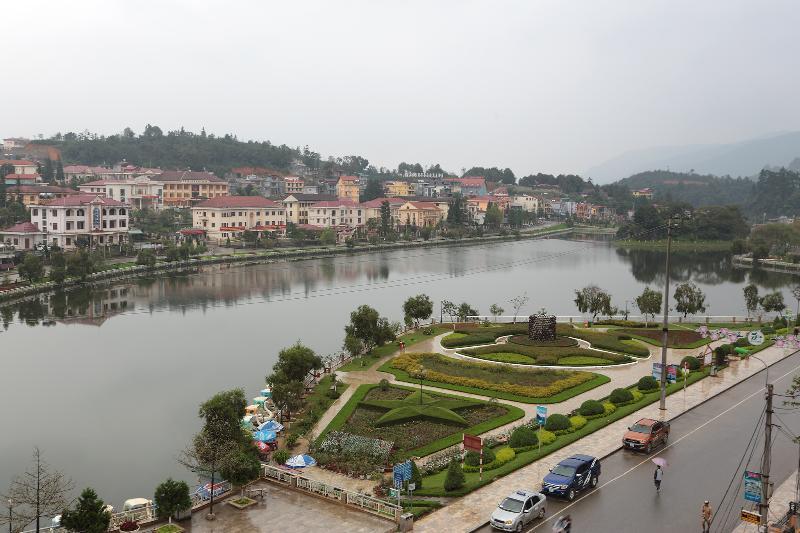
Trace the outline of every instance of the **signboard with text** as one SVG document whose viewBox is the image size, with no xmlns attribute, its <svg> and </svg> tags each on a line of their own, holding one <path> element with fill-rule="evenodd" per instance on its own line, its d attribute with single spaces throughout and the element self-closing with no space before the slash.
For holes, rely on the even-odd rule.
<svg viewBox="0 0 800 533">
<path fill-rule="evenodd" d="M 463 446 L 465 451 L 471 451 L 480 452 L 482 448 L 482 440 L 480 437 L 469 435 L 463 434 Z"/>
<path fill-rule="evenodd" d="M 547 406 L 536 406 L 536 422 L 538 426 L 542 427 L 545 425 L 547 417 Z"/>
<path fill-rule="evenodd" d="M 662 372 L 663 364 L 654 362 L 653 365 L 652 371 L 652 375 L 656 380 L 660 382 Z"/>
<path fill-rule="evenodd" d="M 743 475 L 744 495 L 745 500 L 757 503 L 761 503 L 762 489 L 762 478 L 759 472 L 745 471 Z"/>
<path fill-rule="evenodd" d="M 747 337 L 750 344 L 755 346 L 763 344 L 764 340 L 764 333 L 759 330 L 755 330 L 750 332 L 749 332 Z"/>
<path fill-rule="evenodd" d="M 667 366 L 667 383 L 676 383 L 677 379 L 678 369 L 678 365 L 672 364 Z"/>
</svg>

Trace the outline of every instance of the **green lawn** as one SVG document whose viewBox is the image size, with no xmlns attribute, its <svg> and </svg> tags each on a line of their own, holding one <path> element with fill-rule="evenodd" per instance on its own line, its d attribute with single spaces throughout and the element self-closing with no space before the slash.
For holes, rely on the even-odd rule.
<svg viewBox="0 0 800 533">
<path fill-rule="evenodd" d="M 591 378 L 573 387 L 564 389 L 549 396 L 527 396 L 505 391 L 434 380 L 435 379 L 424 379 L 422 384 L 434 387 L 480 395 L 486 397 L 526 403 L 544 404 L 561 402 L 599 386 L 609 382 L 611 378 L 598 374 L 591 374 Z M 560 373 L 565 376 L 569 376 L 575 372 L 566 370 L 516 369 L 512 367 L 505 367 L 504 378 L 509 381 L 516 380 L 518 381 L 528 373 L 544 375 L 548 373 Z M 410 375 L 406 370 L 392 366 L 393 359 L 383 364 L 378 370 L 393 374 L 397 380 L 413 384 L 418 384 L 420 380 Z M 457 364 L 468 369 L 473 366 L 485 364 L 449 359 L 445 361 L 450 364 Z M 432 354 L 441 357 L 445 357 L 438 354 Z"/>
<path fill-rule="evenodd" d="M 675 327 L 670 327 L 668 334 L 668 347 L 679 349 L 690 349 L 700 347 L 712 342 L 710 338 L 702 338 L 699 333 L 691 329 Z M 652 345 L 661 346 L 662 342 L 662 333 L 661 329 L 649 328 L 624 328 L 615 330 L 621 334 L 630 336 L 633 339 L 637 339 Z"/>
<path fill-rule="evenodd" d="M 609 365 L 633 362 L 633 357 L 620 353 L 603 353 L 575 346 L 569 347 L 547 346 L 535 346 L 507 343 L 461 350 L 460 353 L 474 357 L 494 361 L 532 365 L 552 366 L 570 364 L 561 361 L 570 358 L 603 358 Z"/>
<path fill-rule="evenodd" d="M 589 356 L 569 356 L 559 359 L 558 365 L 581 366 L 597 366 L 615 364 L 607 359 L 603 359 L 599 357 Z"/>
<path fill-rule="evenodd" d="M 619 407 L 614 412 L 607 416 L 591 420 L 581 429 L 558 437 L 552 444 L 542 445 L 541 449 L 535 449 L 518 453 L 513 460 L 484 474 L 484 478 L 481 482 L 478 473 L 465 472 L 466 484 L 460 489 L 449 492 L 445 491 L 443 486 L 446 475 L 446 469 L 440 472 L 423 477 L 423 488 L 415 493 L 421 496 L 462 496 L 495 480 L 552 453 L 557 450 L 615 422 L 644 407 L 659 400 L 660 392 L 657 390 L 643 395 L 642 399 L 635 403 Z M 692 384 L 708 376 L 708 370 L 690 373 L 687 384 Z M 680 391 L 684 385 L 681 381 L 668 386 L 667 393 L 671 394 Z M 533 484 L 540 480 L 531 480 Z"/>
<path fill-rule="evenodd" d="M 480 405 L 501 407 L 506 411 L 503 415 L 463 428 L 459 426 L 453 425 L 453 433 L 424 444 L 413 449 L 399 450 L 396 460 L 414 456 L 425 456 L 453 445 L 461 441 L 463 434 L 477 435 L 517 420 L 524 416 L 524 411 L 514 406 L 506 404 L 478 401 Z M 379 388 L 378 384 L 360 385 L 353 395 L 318 437 L 317 442 L 321 441 L 328 432 L 341 429 L 345 432 L 356 428 L 347 426 L 348 422 L 360 407 L 361 403 L 373 389 Z M 437 398 L 463 400 L 463 397 L 437 393 L 431 393 L 425 392 Z M 389 389 L 397 389 L 414 393 L 417 388 L 392 385 Z M 389 441 L 381 436 L 382 428 L 375 428 L 375 434 L 369 436 Z M 404 432 L 412 431 L 407 423 L 394 429 Z"/>
</svg>

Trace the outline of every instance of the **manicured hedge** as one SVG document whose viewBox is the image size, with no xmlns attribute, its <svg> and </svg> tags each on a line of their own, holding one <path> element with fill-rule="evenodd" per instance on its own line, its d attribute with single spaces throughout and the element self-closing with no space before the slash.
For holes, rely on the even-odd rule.
<svg viewBox="0 0 800 533">
<path fill-rule="evenodd" d="M 474 466 L 479 466 L 480 462 L 480 453 L 473 451 L 469 451 L 465 454 L 464 461 L 465 465 Z M 489 448 L 484 446 L 483 451 L 483 463 L 486 464 L 490 463 L 495 460 L 495 453 Z"/>
<path fill-rule="evenodd" d="M 509 446 L 512 448 L 521 448 L 537 444 L 538 440 L 536 431 L 527 426 L 521 426 L 515 429 L 514 429 L 509 439 Z"/>
<path fill-rule="evenodd" d="M 557 335 L 565 335 L 578 338 L 587 341 L 595 348 L 620 352 L 638 357 L 647 357 L 651 354 L 647 348 L 636 346 L 622 342 L 621 335 L 612 330 L 605 332 L 599 332 L 576 328 L 569 324 L 557 324 Z"/>
<path fill-rule="evenodd" d="M 681 361 L 681 367 L 687 366 L 692 371 L 701 369 L 701 363 L 697 357 L 691 356 L 685 356 Z"/>
<path fill-rule="evenodd" d="M 451 348 L 474 345 L 494 343 L 498 337 L 523 333 L 527 332 L 527 323 L 520 323 L 515 325 L 511 324 L 487 327 L 475 326 L 456 326 L 455 332 L 461 335 L 445 336 L 440 343 L 445 347 Z"/>
<path fill-rule="evenodd" d="M 649 376 L 644 376 L 638 381 L 637 386 L 638 390 L 646 392 L 654 390 L 659 388 L 659 382 L 651 375 L 647 375 Z"/>
<path fill-rule="evenodd" d="M 586 400 L 581 406 L 578 411 L 582 416 L 588 416 L 603 415 L 605 411 L 603 406 L 601 402 L 594 400 Z"/>
<path fill-rule="evenodd" d="M 560 360 L 567 357 L 584 357 L 607 360 L 609 364 L 619 364 L 633 362 L 632 358 L 627 355 L 619 353 L 600 352 L 578 347 L 560 347 L 530 346 L 510 343 L 464 349 L 460 350 L 460 353 L 471 356 L 491 360 L 500 359 L 493 356 L 500 353 L 502 358 L 508 359 L 507 354 L 518 354 L 522 357 L 517 361 L 503 361 L 507 362 L 517 362 L 523 364 L 558 365 Z"/>
<path fill-rule="evenodd" d="M 571 427 L 569 418 L 565 415 L 557 413 L 548 416 L 544 428 L 549 431 L 557 431 L 569 429 Z"/>
<path fill-rule="evenodd" d="M 617 388 L 612 391 L 609 397 L 610 402 L 616 405 L 621 405 L 631 401 L 634 399 L 633 396 L 632 391 L 626 388 Z"/>
<path fill-rule="evenodd" d="M 577 346 L 578 342 L 574 339 L 568 337 L 562 336 L 557 337 L 554 341 L 544 341 L 532 340 L 526 335 L 515 335 L 509 338 L 510 343 L 528 346 L 543 347 L 568 347 Z"/>
</svg>

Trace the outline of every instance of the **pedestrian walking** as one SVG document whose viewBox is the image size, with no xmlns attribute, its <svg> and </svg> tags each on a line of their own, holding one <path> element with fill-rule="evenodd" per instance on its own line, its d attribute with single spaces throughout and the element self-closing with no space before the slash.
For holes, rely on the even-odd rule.
<svg viewBox="0 0 800 533">
<path fill-rule="evenodd" d="M 660 488 L 663 477 L 663 471 L 660 465 L 658 465 L 654 473 L 654 482 L 657 492 L 660 492 Z"/>
<path fill-rule="evenodd" d="M 708 500 L 707 499 L 701 509 L 702 524 L 702 528 L 703 533 L 709 533 L 710 529 L 712 514 L 712 509 Z"/>
</svg>

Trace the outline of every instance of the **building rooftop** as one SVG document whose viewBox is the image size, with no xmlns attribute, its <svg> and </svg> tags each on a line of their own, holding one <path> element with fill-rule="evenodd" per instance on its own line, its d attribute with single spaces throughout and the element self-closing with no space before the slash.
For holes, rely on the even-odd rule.
<svg viewBox="0 0 800 533">
<path fill-rule="evenodd" d="M 286 196 L 282 201 L 286 201 L 290 197 L 295 199 L 300 202 L 332 201 L 337 199 L 337 197 L 333 195 L 325 195 L 302 193 L 293 193 Z"/>
<path fill-rule="evenodd" d="M 0 166 L 7 164 L 15 165 L 20 166 L 20 165 L 29 166 L 36 166 L 36 163 L 28 160 L 16 160 L 0 159 Z"/>
<path fill-rule="evenodd" d="M 226 181 L 207 171 L 163 171 L 158 178 L 162 181 L 207 181 L 221 183 L 226 183 Z"/>
<path fill-rule="evenodd" d="M 41 204 L 43 206 L 65 206 L 69 207 L 74 206 L 81 206 L 96 202 L 109 206 L 125 206 L 126 204 L 110 198 L 106 198 L 97 194 L 89 194 L 81 193 L 47 201 Z"/>
<path fill-rule="evenodd" d="M 37 225 L 30 222 L 22 222 L 5 229 L 0 230 L 0 232 L 5 233 L 43 233 L 43 231 L 39 229 Z"/>
<path fill-rule="evenodd" d="M 28 194 L 43 193 L 75 194 L 79 194 L 79 191 L 68 188 L 49 185 L 8 185 L 6 191 L 10 193 L 19 193 Z"/>
</svg>

